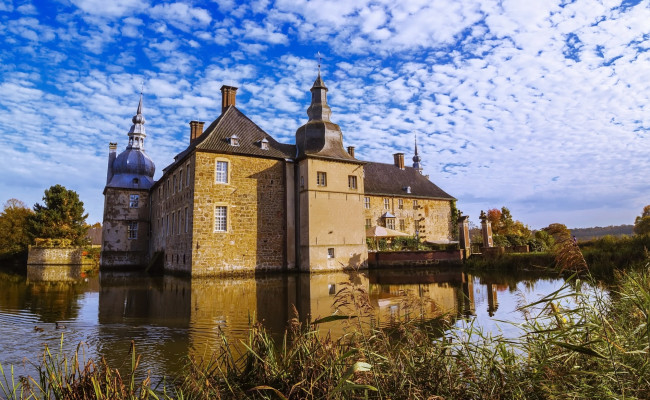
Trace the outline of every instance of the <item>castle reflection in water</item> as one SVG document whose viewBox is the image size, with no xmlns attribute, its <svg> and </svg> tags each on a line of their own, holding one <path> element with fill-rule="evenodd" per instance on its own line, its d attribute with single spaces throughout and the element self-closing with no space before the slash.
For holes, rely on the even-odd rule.
<svg viewBox="0 0 650 400">
<path fill-rule="evenodd" d="M 44 278 L 51 279 L 57 273 L 29 273 L 24 285 L 13 285 L 14 299 L 25 298 L 19 292 L 48 292 L 51 303 L 30 311 L 40 317 L 47 331 L 47 323 L 64 320 L 70 337 L 84 342 L 90 347 L 89 355 L 103 355 L 110 363 L 121 363 L 128 358 L 129 342 L 134 340 L 152 374 L 162 376 L 178 371 L 187 356 L 203 357 L 219 350 L 224 336 L 236 344 L 247 337 L 249 328 L 254 321 L 260 321 L 277 340 L 281 338 L 290 319 L 295 317 L 295 310 L 303 322 L 330 315 L 335 311 L 334 302 L 340 290 L 353 288 L 368 294 L 367 299 L 372 307 L 369 314 L 376 324 L 382 326 L 412 318 L 431 319 L 443 314 L 453 321 L 475 315 L 475 295 L 481 296 L 480 304 L 484 304 L 487 296 L 488 312 L 492 315 L 497 307 L 497 292 L 508 288 L 507 284 L 496 285 L 481 279 L 481 285 L 475 289 L 476 278 L 457 269 L 442 270 L 418 269 L 369 271 L 357 273 L 289 274 L 249 277 L 214 279 L 110 273 L 103 273 L 98 277 L 84 277 L 73 271 L 59 278 L 68 282 L 41 282 Z M 335 338 L 351 328 L 342 322 L 321 324 L 320 330 L 330 331 Z M 25 330 L 25 335 L 33 335 L 30 324 Z M 66 311 L 49 314 L 61 306 Z M 12 308 L 19 309 L 26 305 L 15 304 Z M 350 310 L 338 310 L 344 314 Z"/>
</svg>

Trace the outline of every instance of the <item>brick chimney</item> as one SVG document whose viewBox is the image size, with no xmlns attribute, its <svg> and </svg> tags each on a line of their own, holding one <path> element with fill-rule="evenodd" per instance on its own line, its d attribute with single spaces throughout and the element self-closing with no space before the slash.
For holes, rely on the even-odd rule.
<svg viewBox="0 0 650 400">
<path fill-rule="evenodd" d="M 347 149 L 348 154 L 352 157 L 354 158 L 355 156 L 355 147 L 353 146 L 348 146 Z"/>
<path fill-rule="evenodd" d="M 396 153 L 392 156 L 394 156 L 394 165 L 399 168 L 403 170 L 405 168 L 404 165 L 404 153 Z"/>
<path fill-rule="evenodd" d="M 201 136 L 203 132 L 204 122 L 200 121 L 190 121 L 190 144 Z"/>
<path fill-rule="evenodd" d="M 236 92 L 238 88 L 230 86 L 223 85 L 220 89 L 222 93 L 222 114 L 230 106 L 236 106 Z"/>
</svg>

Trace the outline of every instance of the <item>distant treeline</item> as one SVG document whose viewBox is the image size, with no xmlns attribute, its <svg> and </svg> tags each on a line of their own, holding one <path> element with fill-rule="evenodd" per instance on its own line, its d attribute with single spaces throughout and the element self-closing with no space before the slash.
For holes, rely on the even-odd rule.
<svg viewBox="0 0 650 400">
<path fill-rule="evenodd" d="M 632 235 L 633 233 L 634 225 L 620 225 L 616 226 L 599 227 L 585 228 L 574 228 L 570 229 L 572 235 L 576 237 L 579 240 L 584 240 L 595 239 L 603 237 L 608 235 L 615 236 L 619 237 L 625 235 Z"/>
</svg>

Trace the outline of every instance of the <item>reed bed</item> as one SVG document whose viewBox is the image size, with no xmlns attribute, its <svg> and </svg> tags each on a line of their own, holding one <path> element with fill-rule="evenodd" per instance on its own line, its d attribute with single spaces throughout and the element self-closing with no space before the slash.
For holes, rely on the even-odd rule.
<svg viewBox="0 0 650 400">
<path fill-rule="evenodd" d="M 182 374 L 156 386 L 148 378 L 135 382 L 139 358 L 132 344 L 130 369 L 123 380 L 119 371 L 108 366 L 105 361 L 82 363 L 78 352 L 69 358 L 46 351 L 38 367 L 39 376 L 15 379 L 10 371 L 0 370 L 0 396 L 13 399 L 326 399 L 650 399 L 650 266 L 646 263 L 614 276 L 615 285 L 604 291 L 590 275 L 580 251 L 570 239 L 556 249 L 557 263 L 566 271 L 574 272 L 563 287 L 541 299 L 520 306 L 525 322 L 518 324 L 522 334 L 514 339 L 488 335 L 469 322 L 465 328 L 454 327 L 452 317 L 441 313 L 435 320 L 419 318 L 417 311 L 423 308 L 416 298 L 405 298 L 405 307 L 412 310 L 410 318 L 397 321 L 389 328 L 380 328 L 374 320 L 367 292 L 349 283 L 336 294 L 336 314 L 314 321 L 302 323 L 296 314 L 281 341 L 276 343 L 261 324 L 253 324 L 239 351 L 223 335 L 221 350 L 207 359 L 188 359 Z M 347 326 L 342 337 L 334 338 L 327 334 L 327 325 L 336 321 Z"/>
</svg>

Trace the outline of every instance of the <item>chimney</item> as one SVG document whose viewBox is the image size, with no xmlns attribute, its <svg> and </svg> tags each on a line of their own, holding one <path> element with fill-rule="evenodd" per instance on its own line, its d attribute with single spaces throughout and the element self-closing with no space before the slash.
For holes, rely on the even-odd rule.
<svg viewBox="0 0 650 400">
<path fill-rule="evenodd" d="M 392 156 L 394 156 L 394 162 L 395 166 L 403 170 L 404 168 L 404 153 L 396 153 Z"/>
<path fill-rule="evenodd" d="M 355 147 L 353 146 L 348 146 L 347 149 L 348 154 L 352 157 L 354 158 L 355 156 Z"/>
<path fill-rule="evenodd" d="M 223 85 L 220 89 L 222 93 L 222 114 L 230 106 L 236 106 L 236 92 L 238 88 L 230 86 Z"/>
<path fill-rule="evenodd" d="M 115 143 L 111 142 L 110 144 L 109 142 L 109 155 L 108 159 L 107 178 L 106 184 L 108 185 L 110 182 L 114 174 L 113 173 L 113 163 L 116 159 L 116 155 L 117 143 Z"/>
<path fill-rule="evenodd" d="M 204 122 L 200 121 L 190 121 L 190 143 L 194 142 L 197 139 L 201 136 L 203 132 Z"/>
</svg>

